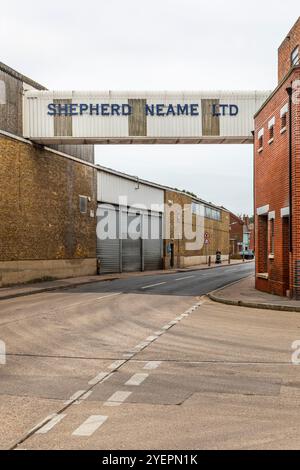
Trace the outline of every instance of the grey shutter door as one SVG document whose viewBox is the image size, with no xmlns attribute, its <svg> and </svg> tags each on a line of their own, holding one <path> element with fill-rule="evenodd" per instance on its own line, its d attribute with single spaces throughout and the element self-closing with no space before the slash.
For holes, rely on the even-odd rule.
<svg viewBox="0 0 300 470">
<path fill-rule="evenodd" d="M 123 213 L 122 227 L 122 271 L 127 272 L 142 271 L 142 254 L 141 235 L 140 237 L 141 229 L 141 214 L 130 213 Z"/>
<path fill-rule="evenodd" d="M 97 223 L 97 259 L 100 260 L 100 273 L 113 273 L 120 272 L 120 241 L 118 236 L 119 232 L 119 212 L 117 209 L 114 211 L 104 205 L 98 206 Z M 105 217 L 109 224 L 113 224 L 110 227 L 113 233 L 116 229 L 115 239 L 113 235 L 105 239 L 100 239 L 98 231 L 101 231 L 101 237 L 108 229 L 108 225 L 104 225 L 103 220 Z"/>
<path fill-rule="evenodd" d="M 147 226 L 148 237 L 143 240 L 144 256 L 144 270 L 157 270 L 162 269 L 163 262 L 162 257 L 162 218 L 160 214 L 152 214 L 147 216 L 148 228 Z"/>
</svg>

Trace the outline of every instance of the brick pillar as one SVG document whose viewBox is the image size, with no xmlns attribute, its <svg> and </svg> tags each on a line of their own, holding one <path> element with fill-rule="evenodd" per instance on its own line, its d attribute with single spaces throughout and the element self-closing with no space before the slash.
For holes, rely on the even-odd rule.
<svg viewBox="0 0 300 470">
<path fill-rule="evenodd" d="M 293 103 L 292 106 L 292 179 L 293 177 L 292 186 L 292 191 L 293 209 L 292 217 L 293 239 L 293 245 L 292 262 L 290 266 L 290 272 L 292 284 L 292 294 L 295 299 L 300 299 L 300 191 L 299 193 L 300 187 L 300 104 Z"/>
</svg>

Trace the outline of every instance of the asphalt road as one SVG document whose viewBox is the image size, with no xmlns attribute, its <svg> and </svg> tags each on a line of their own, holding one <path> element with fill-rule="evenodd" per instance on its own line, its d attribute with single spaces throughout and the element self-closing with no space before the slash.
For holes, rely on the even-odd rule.
<svg viewBox="0 0 300 470">
<path fill-rule="evenodd" d="M 209 270 L 135 277 L 86 285 L 75 289 L 40 294 L 0 302 L 0 339 L 6 343 L 8 363 L 0 366 L 0 447 L 24 449 L 183 449 L 221 448 L 299 448 L 300 388 L 299 369 L 291 364 L 291 344 L 300 337 L 300 320 L 298 314 L 231 307 L 213 303 L 204 297 L 206 293 L 253 273 L 253 264 Z"/>
</svg>

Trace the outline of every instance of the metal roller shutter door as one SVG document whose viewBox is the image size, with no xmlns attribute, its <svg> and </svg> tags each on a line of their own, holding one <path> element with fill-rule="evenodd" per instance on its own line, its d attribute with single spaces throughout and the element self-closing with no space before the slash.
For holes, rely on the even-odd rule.
<svg viewBox="0 0 300 470">
<path fill-rule="evenodd" d="M 161 215 L 157 214 L 146 215 L 147 219 L 148 227 L 147 226 L 148 235 L 147 239 L 143 239 L 144 261 L 144 270 L 157 270 L 162 269 L 163 260 L 162 259 L 162 219 Z"/>
<path fill-rule="evenodd" d="M 97 257 L 100 261 L 100 274 L 120 272 L 120 242 L 119 238 L 111 239 L 112 238 L 104 239 L 100 239 L 97 233 Z M 118 234 L 119 220 L 119 210 L 114 211 L 108 208 L 104 205 L 98 207 L 97 225 L 99 231 L 99 223 L 103 218 L 108 216 L 109 220 L 112 221 L 116 228 L 116 234 Z M 104 229 L 102 232 L 103 225 L 101 228 L 102 236 Z"/>
<path fill-rule="evenodd" d="M 122 255 L 122 271 L 127 272 L 142 271 L 142 249 L 140 233 L 141 233 L 141 214 L 130 213 L 122 213 Z"/>
</svg>

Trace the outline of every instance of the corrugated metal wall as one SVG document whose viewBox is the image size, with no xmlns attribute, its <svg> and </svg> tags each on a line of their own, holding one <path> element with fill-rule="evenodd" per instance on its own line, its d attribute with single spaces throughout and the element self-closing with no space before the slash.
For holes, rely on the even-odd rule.
<svg viewBox="0 0 300 470">
<path fill-rule="evenodd" d="M 134 181 L 103 171 L 98 171 L 97 191 L 98 191 L 97 197 L 99 202 L 102 202 L 114 204 L 118 204 L 124 200 L 126 205 L 132 206 L 133 205 L 150 210 L 155 205 L 161 206 L 160 211 L 163 211 L 164 197 L 164 190 L 139 183 L 138 179 Z"/>
</svg>

